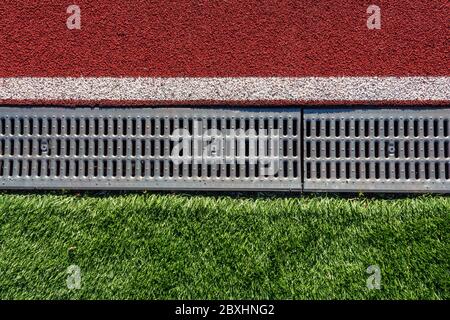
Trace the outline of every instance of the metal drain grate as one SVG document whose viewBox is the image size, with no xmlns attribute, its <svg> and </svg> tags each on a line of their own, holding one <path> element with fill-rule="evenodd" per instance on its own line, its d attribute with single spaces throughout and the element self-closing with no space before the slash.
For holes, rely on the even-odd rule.
<svg viewBox="0 0 450 320">
<path fill-rule="evenodd" d="M 393 192 L 406 191 L 429 192 L 450 192 L 450 108 L 406 109 L 306 109 L 302 112 L 300 108 L 271 109 L 267 108 L 110 108 L 2 107 L 0 111 L 0 187 L 6 189 L 167 189 L 190 190 L 194 189 L 229 190 L 301 190 L 308 191 L 360 191 Z"/>
<path fill-rule="evenodd" d="M 305 169 L 304 191 L 391 191 L 397 192 L 406 191 L 431 191 L 450 192 L 450 109 L 398 109 L 394 110 L 378 109 L 352 109 L 316 110 L 308 109 L 304 111 L 304 148 Z"/>
<path fill-rule="evenodd" d="M 90 189 L 276 189 L 301 190 L 301 113 L 299 109 L 243 109 L 133 108 L 96 109 L 88 108 L 13 108 L 5 107 L 0 109 L 0 184 L 1 188 Z"/>
</svg>

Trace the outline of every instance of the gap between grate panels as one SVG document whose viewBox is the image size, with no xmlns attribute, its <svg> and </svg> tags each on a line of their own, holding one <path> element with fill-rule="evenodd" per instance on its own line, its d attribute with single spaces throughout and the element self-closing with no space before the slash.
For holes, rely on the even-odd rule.
<svg viewBox="0 0 450 320">
<path fill-rule="evenodd" d="M 302 171 L 301 178 L 302 188 L 302 192 L 304 191 L 305 173 L 305 163 L 304 159 L 305 139 L 305 113 L 303 107 L 300 111 L 301 115 L 301 129 L 302 135 L 301 133 L 300 141 L 302 149 L 301 168 L 301 173 Z"/>
<path fill-rule="evenodd" d="M 271 109 L 141 108 L 108 108 L 104 109 L 80 108 L 21 108 L 1 108 L 0 116 L 0 186 L 4 188 L 93 189 L 168 189 L 267 190 L 301 190 L 301 125 L 300 112 L 296 108 Z"/>
<path fill-rule="evenodd" d="M 450 109 L 445 108 L 413 109 L 352 109 L 305 110 L 304 131 L 304 191 L 324 191 L 415 192 L 450 192 Z"/>
</svg>

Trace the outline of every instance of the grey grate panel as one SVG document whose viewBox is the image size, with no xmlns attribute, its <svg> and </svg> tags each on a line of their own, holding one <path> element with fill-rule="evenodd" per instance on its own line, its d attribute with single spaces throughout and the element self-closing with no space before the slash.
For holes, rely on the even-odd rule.
<svg viewBox="0 0 450 320">
<path fill-rule="evenodd" d="M 180 108 L 46 108 L 2 107 L 0 111 L 0 184 L 2 188 L 24 189 L 31 188 L 64 189 L 230 189 L 301 190 L 301 113 L 299 109 L 256 109 L 230 108 L 226 109 Z"/>
<path fill-rule="evenodd" d="M 422 191 L 450 192 L 450 109 L 439 108 L 429 109 L 354 109 L 315 110 L 307 108 L 304 112 L 304 191 Z"/>
</svg>

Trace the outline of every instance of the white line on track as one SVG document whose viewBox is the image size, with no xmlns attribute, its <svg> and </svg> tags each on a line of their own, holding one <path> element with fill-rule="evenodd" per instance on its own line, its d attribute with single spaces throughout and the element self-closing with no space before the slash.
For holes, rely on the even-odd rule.
<svg viewBox="0 0 450 320">
<path fill-rule="evenodd" d="M 298 101 L 381 101 L 392 100 L 399 101 L 428 100 L 443 101 L 450 100 L 450 77 L 440 77 L 256 77 L 192 78 L 188 77 L 172 78 L 154 78 L 142 77 L 138 78 L 122 77 L 22 77 L 0 78 L 0 100 L 112 100 L 125 101 L 129 100 L 144 101 L 190 101 L 203 100 L 226 101 L 270 101 L 275 100 Z"/>
</svg>

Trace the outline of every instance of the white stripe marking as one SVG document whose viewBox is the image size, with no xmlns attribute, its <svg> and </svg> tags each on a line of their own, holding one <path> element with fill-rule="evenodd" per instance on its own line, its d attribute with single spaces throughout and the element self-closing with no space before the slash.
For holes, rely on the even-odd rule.
<svg viewBox="0 0 450 320">
<path fill-rule="evenodd" d="M 129 100 L 146 101 L 191 101 L 202 100 L 225 101 L 273 101 L 277 100 L 294 101 L 376 101 L 393 100 L 397 101 L 430 100 L 450 100 L 450 77 L 312 77 L 292 78 L 288 77 L 196 78 L 113 78 L 109 77 L 63 78 L 15 77 L 17 78 L 0 78 L 0 100 L 116 100 L 125 101 Z"/>
</svg>

